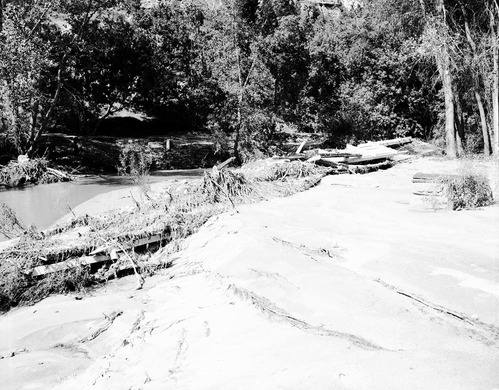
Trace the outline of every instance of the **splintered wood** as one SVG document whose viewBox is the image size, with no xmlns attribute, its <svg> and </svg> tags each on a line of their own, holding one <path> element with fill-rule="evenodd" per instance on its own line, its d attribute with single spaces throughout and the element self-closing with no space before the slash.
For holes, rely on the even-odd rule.
<svg viewBox="0 0 499 390">
<path fill-rule="evenodd" d="M 345 149 L 316 149 L 303 152 L 307 145 L 305 140 L 301 143 L 294 154 L 286 156 L 278 156 L 277 159 L 300 160 L 330 167 L 333 173 L 365 173 L 380 169 L 385 169 L 393 166 L 395 160 L 406 152 L 400 152 L 392 148 L 401 146 L 412 142 L 412 137 L 406 137 L 389 140 L 385 140 L 374 142 L 369 142 L 355 146 L 351 145 L 347 145 Z"/>
</svg>

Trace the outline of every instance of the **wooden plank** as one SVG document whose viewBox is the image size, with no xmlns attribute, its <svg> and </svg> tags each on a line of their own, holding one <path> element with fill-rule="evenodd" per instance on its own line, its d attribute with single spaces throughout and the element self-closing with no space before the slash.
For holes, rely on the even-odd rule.
<svg viewBox="0 0 499 390">
<path fill-rule="evenodd" d="M 308 159 L 305 161 L 309 163 L 314 163 L 320 160 L 321 160 L 321 156 L 319 155 L 314 155 L 312 156 Z"/>
<path fill-rule="evenodd" d="M 316 152 L 322 157 L 360 157 L 363 155 L 359 153 L 355 153 L 347 152 L 344 150 L 334 150 L 320 149 Z"/>
<path fill-rule="evenodd" d="M 432 195 L 435 196 L 439 195 L 443 195 L 443 188 L 442 186 L 437 184 L 437 183 L 422 182 L 420 183 L 414 183 L 413 190 L 413 194 L 418 195 L 424 195 L 428 196 Z"/>
<path fill-rule="evenodd" d="M 305 139 L 299 146 L 296 151 L 296 154 L 300 154 L 303 149 L 305 146 L 307 142 Z"/>
<path fill-rule="evenodd" d="M 145 237 L 140 239 L 133 240 L 131 243 L 122 243 L 121 245 L 125 250 L 149 244 L 158 242 L 166 238 L 166 237 L 160 234 L 156 234 L 149 237 Z M 97 248 L 88 254 L 90 255 L 94 255 L 105 252 L 110 252 L 114 249 L 116 249 L 114 244 L 110 244 L 108 245 L 104 245 Z M 118 252 L 120 251 L 122 250 L 118 250 Z"/>
<path fill-rule="evenodd" d="M 343 164 L 342 163 L 342 162 L 337 159 L 339 158 L 322 158 L 316 162 L 317 164 L 327 166 L 337 167 Z"/>
<path fill-rule="evenodd" d="M 274 156 L 273 159 L 280 160 L 291 160 L 289 161 L 301 160 L 303 161 L 308 159 L 308 157 L 306 155 L 302 154 L 300 155 L 281 156 Z"/>
<path fill-rule="evenodd" d="M 374 145 L 391 146 L 400 146 L 405 144 L 412 143 L 412 137 L 404 137 L 402 138 L 398 138 L 389 140 L 373 141 L 358 145 L 358 147 L 366 147 Z"/>
<path fill-rule="evenodd" d="M 340 162 L 334 161 L 333 159 L 325 158 L 321 158 L 320 160 L 316 161 L 316 164 L 320 165 L 325 166 L 336 168 L 337 171 L 348 171 L 348 167 L 344 164 Z"/>
<path fill-rule="evenodd" d="M 412 182 L 415 183 L 439 183 L 443 181 L 447 181 L 459 177 L 458 175 L 447 174 L 443 174 L 427 173 L 417 172 L 413 177 Z"/>
<path fill-rule="evenodd" d="M 220 164 L 216 166 L 218 170 L 222 169 L 223 168 L 229 164 L 236 159 L 235 158 L 233 155 L 232 157 L 231 157 Z"/>
<path fill-rule="evenodd" d="M 71 268 L 79 267 L 80 266 L 94 264 L 110 260 L 110 256 L 106 255 L 99 255 L 97 256 L 84 256 L 79 258 L 73 259 L 68 260 L 53 264 L 49 265 L 35 267 L 32 271 L 32 276 L 40 276 L 60 271 Z"/>
<path fill-rule="evenodd" d="M 350 163 L 355 163 L 373 161 L 385 159 L 388 159 L 394 156 L 394 154 L 387 153 L 385 154 L 374 155 L 350 158 L 346 157 L 345 159 L 345 163 L 352 164 Z"/>
</svg>

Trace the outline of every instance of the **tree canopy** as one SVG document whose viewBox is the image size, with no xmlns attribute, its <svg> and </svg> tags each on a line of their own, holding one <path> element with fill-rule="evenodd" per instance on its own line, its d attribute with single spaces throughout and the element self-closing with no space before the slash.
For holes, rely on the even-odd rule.
<svg viewBox="0 0 499 390">
<path fill-rule="evenodd" d="M 44 132 L 57 131 L 85 135 L 98 133 L 102 120 L 123 109 L 143 113 L 160 121 L 165 135 L 180 131 L 210 132 L 219 149 L 230 149 L 240 161 L 259 155 L 271 153 L 283 127 L 323 135 L 334 147 L 350 142 L 402 136 L 413 136 L 438 141 L 452 157 L 468 152 L 498 153 L 499 114 L 498 93 L 498 30 L 499 8 L 497 0 L 470 2 L 458 0 L 382 0 L 360 1 L 348 8 L 339 2 L 326 5 L 312 1 L 272 0 L 224 0 L 211 2 L 171 0 L 143 2 L 136 0 L 41 0 L 0 1 L 0 146 L 4 153 L 34 153 L 36 143 Z"/>
</svg>

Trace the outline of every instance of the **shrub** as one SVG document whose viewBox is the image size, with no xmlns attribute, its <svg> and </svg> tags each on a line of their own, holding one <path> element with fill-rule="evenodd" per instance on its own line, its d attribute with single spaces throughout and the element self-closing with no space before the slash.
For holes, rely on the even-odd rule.
<svg viewBox="0 0 499 390">
<path fill-rule="evenodd" d="M 18 218 L 15 212 L 9 206 L 4 203 L 0 203 L 0 234 L 9 239 L 13 238 L 18 236 L 26 230 L 23 224 Z"/>
<path fill-rule="evenodd" d="M 151 155 L 145 146 L 135 143 L 128 143 L 122 148 L 119 159 L 120 164 L 118 168 L 118 173 L 121 175 L 131 176 L 133 177 L 144 176 L 148 174 L 152 163 L 152 157 Z"/>
<path fill-rule="evenodd" d="M 468 172 L 450 179 L 446 179 L 444 183 L 445 185 L 448 201 L 451 202 L 454 210 L 469 209 L 491 205 L 494 201 L 491 187 L 488 180 L 485 176 L 472 172 Z"/>
</svg>

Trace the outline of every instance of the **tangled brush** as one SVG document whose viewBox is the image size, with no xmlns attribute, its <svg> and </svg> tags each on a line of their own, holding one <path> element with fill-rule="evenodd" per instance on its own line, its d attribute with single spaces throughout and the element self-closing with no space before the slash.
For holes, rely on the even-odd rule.
<svg viewBox="0 0 499 390">
<path fill-rule="evenodd" d="M 253 192 L 252 185 L 246 178 L 244 174 L 237 172 L 233 172 L 225 169 L 219 170 L 215 168 L 209 173 L 205 172 L 201 189 L 203 194 L 206 196 L 208 201 L 212 203 L 219 203 L 228 200 L 233 206 L 235 198 L 236 199 L 247 197 Z"/>
<path fill-rule="evenodd" d="M 455 210 L 468 209 L 487 206 L 493 204 L 493 196 L 491 187 L 486 177 L 477 174 L 467 173 L 451 179 L 444 182 L 448 199 L 452 204 L 452 208 Z"/>
</svg>

